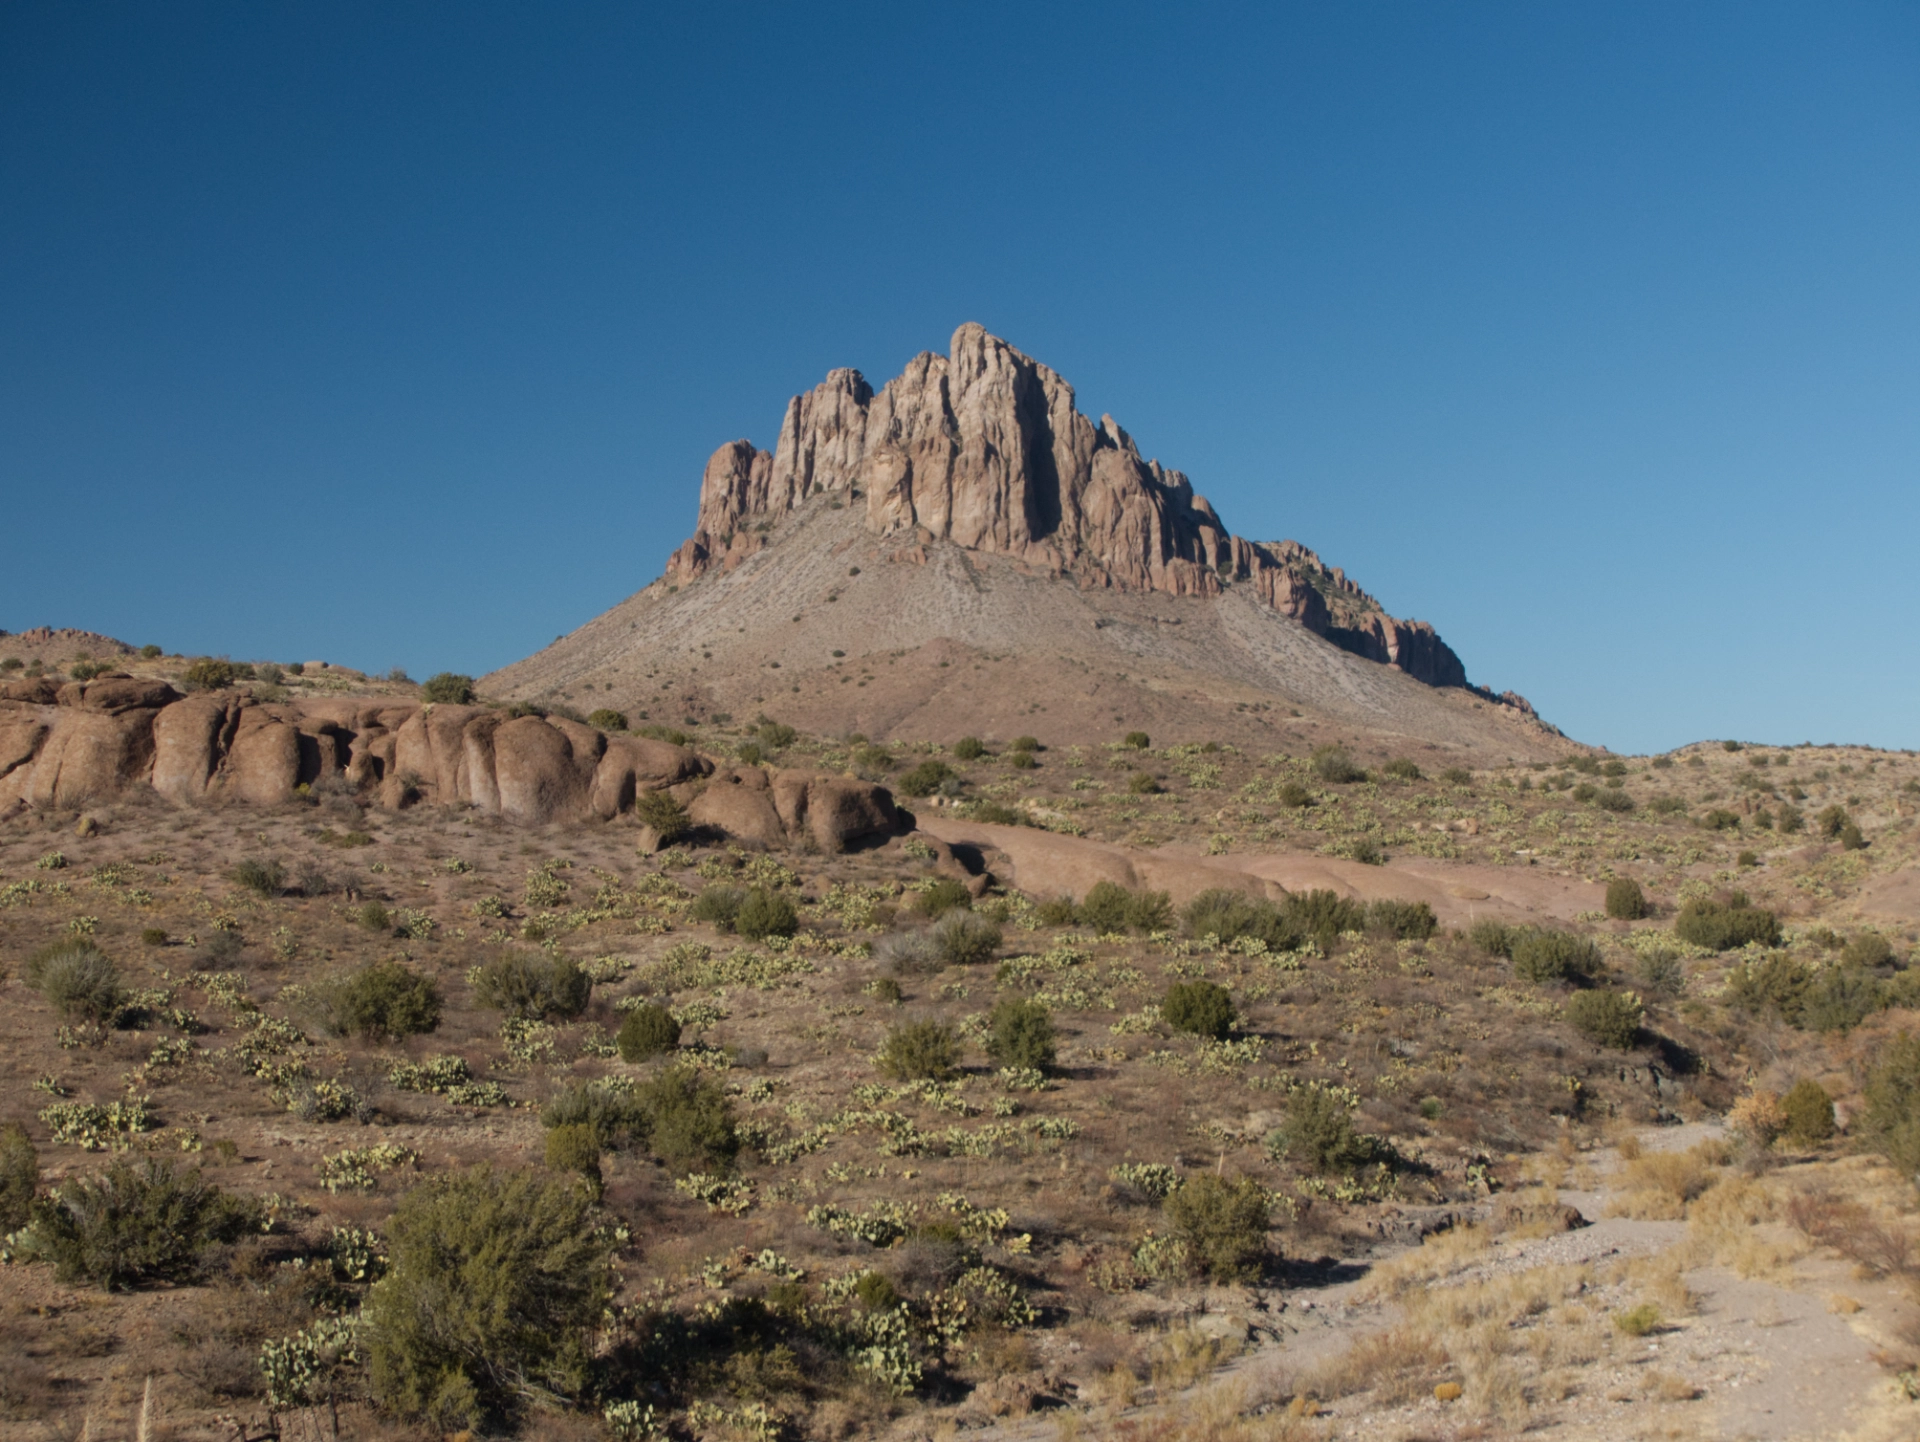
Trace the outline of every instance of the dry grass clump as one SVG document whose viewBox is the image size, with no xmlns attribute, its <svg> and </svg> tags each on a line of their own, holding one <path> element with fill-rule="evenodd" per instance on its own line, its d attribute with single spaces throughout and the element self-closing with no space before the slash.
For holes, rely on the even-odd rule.
<svg viewBox="0 0 1920 1442">
<path fill-rule="evenodd" d="M 1687 1206 L 1714 1186 L 1728 1157 L 1724 1144 L 1705 1141 L 1683 1152 L 1673 1151 L 1642 1153 L 1625 1162 L 1620 1176 L 1620 1191 L 1608 1208 L 1609 1215 L 1651 1220 L 1683 1220 L 1688 1214 Z"/>
</svg>

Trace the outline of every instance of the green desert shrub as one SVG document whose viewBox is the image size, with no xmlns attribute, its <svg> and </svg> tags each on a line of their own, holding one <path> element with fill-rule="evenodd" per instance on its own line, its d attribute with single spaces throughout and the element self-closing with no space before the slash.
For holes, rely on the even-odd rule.
<svg viewBox="0 0 1920 1442">
<path fill-rule="evenodd" d="M 1589 939 L 1558 930 L 1529 928 L 1514 936 L 1508 946 L 1516 977 L 1539 984 L 1567 981 L 1581 983 L 1588 981 L 1600 971 L 1602 963 L 1598 946 Z"/>
<path fill-rule="evenodd" d="M 737 916 L 747 896 L 747 888 L 725 882 L 712 882 L 695 898 L 688 912 L 691 919 L 712 924 L 724 931 L 733 930 Z"/>
<path fill-rule="evenodd" d="M 1229 1179 L 1202 1171 L 1166 1197 L 1162 1207 L 1172 1231 L 1185 1245 L 1194 1268 L 1211 1280 L 1223 1282 L 1248 1280 L 1258 1275 L 1265 1252 L 1270 1203 L 1266 1189 L 1253 1179 L 1242 1177 Z"/>
<path fill-rule="evenodd" d="M 612 708 L 597 708 L 588 714 L 588 724 L 599 730 L 611 732 L 622 732 L 628 730 L 628 718 L 625 712 Z"/>
<path fill-rule="evenodd" d="M 1041 748 L 1039 741 L 1036 737 L 1029 735 L 1023 735 L 1015 738 L 1009 743 L 1008 748 L 1013 753 L 1029 753 L 1038 752 Z"/>
<path fill-rule="evenodd" d="M 481 964 L 473 974 L 474 995 L 479 1004 L 515 1017 L 534 1020 L 550 1017 L 571 1018 L 586 1010 L 593 984 L 591 978 L 571 959 L 540 953 L 509 951 Z"/>
<path fill-rule="evenodd" d="M 40 1183 L 40 1171 L 36 1149 L 25 1127 L 17 1121 L 10 1121 L 0 1127 L 0 1237 L 27 1225 Z"/>
<path fill-rule="evenodd" d="M 223 659 L 200 657 L 189 663 L 182 674 L 182 681 L 189 690 L 218 690 L 232 686 L 236 678 L 236 669 L 232 663 Z"/>
<path fill-rule="evenodd" d="M 900 1081 L 949 1079 L 953 1074 L 960 1056 L 960 1039 L 954 1028 L 936 1020 L 927 1019 L 908 1023 L 890 1032 L 875 1062 L 882 1073 Z"/>
<path fill-rule="evenodd" d="M 577 1124 L 557 1126 L 548 1131 L 545 1144 L 545 1162 L 550 1171 L 579 1175 L 586 1183 L 591 1194 L 597 1199 L 603 1193 L 604 1177 L 601 1166 L 602 1142 L 593 1127 Z"/>
<path fill-rule="evenodd" d="M 24 977 L 62 1017 L 105 1025 L 114 1019 L 126 999 L 117 965 L 93 944 L 75 939 L 55 942 L 33 953 L 25 964 Z"/>
<path fill-rule="evenodd" d="M 1039 764 L 1034 751 L 1014 749 L 1009 751 L 1006 760 L 1013 769 L 1036 769 Z"/>
<path fill-rule="evenodd" d="M 1360 782 L 1366 780 L 1366 773 L 1353 759 L 1350 753 L 1343 747 L 1336 745 L 1323 745 L 1312 752 L 1311 765 L 1316 775 L 1322 780 L 1331 784 L 1344 784 Z"/>
<path fill-rule="evenodd" d="M 1223 1038 L 1229 1034 L 1236 1022 L 1236 1011 L 1230 995 L 1223 986 L 1204 980 L 1187 980 L 1174 983 L 1167 991 L 1160 1009 L 1161 1018 L 1177 1030 L 1209 1038 Z"/>
<path fill-rule="evenodd" d="M 649 1151 L 672 1171 L 725 1171 L 731 1167 L 741 1146 L 731 1105 L 721 1084 L 697 1068 L 684 1065 L 662 1070 L 632 1092 L 633 1105 L 645 1119 L 645 1141 Z"/>
<path fill-rule="evenodd" d="M 141 647 L 139 653 L 143 659 L 152 660 L 160 658 L 164 653 L 162 648 L 156 644 L 149 643 Z"/>
<path fill-rule="evenodd" d="M 149 947 L 163 947 L 168 945 L 170 938 L 168 933 L 164 928 L 156 927 L 151 927 L 142 929 L 141 936 L 142 944 Z"/>
<path fill-rule="evenodd" d="M 1785 952 L 1774 951 L 1757 958 L 1737 963 L 1729 969 L 1722 995 L 1728 1005 L 1745 1012 L 1758 1015 L 1772 1014 L 1791 1025 L 1801 1025 L 1814 980 L 1813 969 Z"/>
<path fill-rule="evenodd" d="M 1268 1138 L 1268 1151 L 1277 1158 L 1286 1156 L 1321 1174 L 1348 1174 L 1372 1160 L 1374 1148 L 1353 1126 L 1351 1109 L 1337 1093 L 1315 1085 L 1297 1089 L 1289 1100 L 1286 1121 Z"/>
<path fill-rule="evenodd" d="M 144 1285 L 187 1282 L 198 1275 L 205 1250 L 214 1243 L 233 1240 L 256 1223 L 257 1208 L 206 1183 L 198 1170 L 179 1170 L 169 1161 L 149 1158 L 137 1164 L 125 1159 L 115 1161 L 103 1175 L 69 1178 L 55 1193 L 34 1203 L 30 1224 L 36 1252 L 52 1261 L 61 1282 L 93 1284 L 108 1290 L 127 1290 Z"/>
<path fill-rule="evenodd" d="M 1422 779 L 1422 774 L 1418 765 L 1409 758 L 1397 757 L 1389 760 L 1382 767 L 1383 774 L 1396 779 L 1408 781 L 1416 781 Z"/>
<path fill-rule="evenodd" d="M 1132 930 L 1149 933 L 1167 929 L 1173 922 L 1170 893 L 1149 891 L 1133 892 L 1110 881 L 1100 881 L 1093 886 L 1078 907 L 1074 919 L 1102 934 L 1117 934 Z"/>
<path fill-rule="evenodd" d="M 322 1027 L 336 1036 L 357 1035 L 377 1040 L 433 1032 L 441 1018 L 442 998 L 437 982 L 393 961 L 378 961 L 315 987 L 314 995 L 322 1010 Z"/>
<path fill-rule="evenodd" d="M 287 888 L 287 875 L 285 867 L 278 860 L 246 859 L 234 866 L 231 876 L 238 885 L 261 896 L 270 898 L 282 896 Z"/>
<path fill-rule="evenodd" d="M 953 744 L 952 753 L 956 759 L 963 761 L 972 761 L 986 754 L 987 748 L 978 737 L 965 736 Z"/>
<path fill-rule="evenodd" d="M 1000 926 L 988 918 L 968 911 L 953 911 L 945 915 L 931 927 L 929 933 L 944 963 L 951 965 L 972 965 L 988 961 L 1002 944 L 1003 934 Z"/>
<path fill-rule="evenodd" d="M 1150 773 L 1143 771 L 1136 771 L 1128 778 L 1128 792 L 1134 795 L 1150 795 L 1159 794 L 1163 789 L 1159 780 Z"/>
<path fill-rule="evenodd" d="M 767 887 L 753 887 L 747 891 L 733 919 L 733 929 L 742 936 L 757 941 L 771 936 L 790 937 L 797 932 L 799 925 L 798 912 L 792 901 L 779 889 Z"/>
<path fill-rule="evenodd" d="M 1777 946 L 1780 941 L 1780 928 L 1774 912 L 1751 905 L 1744 892 L 1735 892 L 1724 902 L 1701 898 L 1684 903 L 1675 920 L 1675 933 L 1683 940 L 1713 951 L 1720 951 L 1755 943 L 1765 946 Z"/>
<path fill-rule="evenodd" d="M 634 817 L 637 822 L 652 829 L 663 847 L 685 838 L 691 828 L 691 822 L 685 807 L 666 791 L 652 790 L 637 793 L 634 803 Z"/>
<path fill-rule="evenodd" d="M 1122 746 L 1129 749 L 1140 750 L 1149 749 L 1151 743 L 1147 732 L 1136 730 L 1127 733 L 1122 739 Z"/>
<path fill-rule="evenodd" d="M 1684 813 L 1687 809 L 1687 804 L 1683 797 L 1667 795 L 1654 798 L 1649 804 L 1649 810 L 1658 815 L 1676 815 Z"/>
<path fill-rule="evenodd" d="M 1648 913 L 1647 901 L 1643 890 L 1638 881 L 1631 878 L 1621 877 L 1609 880 L 1605 894 L 1605 911 L 1608 916 L 1616 919 L 1633 920 L 1645 917 Z"/>
<path fill-rule="evenodd" d="M 1312 794 L 1297 781 L 1288 781 L 1281 784 L 1276 793 L 1276 799 L 1281 806 L 1292 809 L 1306 808 L 1312 804 L 1313 800 Z"/>
<path fill-rule="evenodd" d="M 1847 826 L 1852 824 L 1852 819 L 1846 808 L 1836 803 L 1823 808 L 1815 818 L 1815 824 L 1818 834 L 1827 839 L 1838 839 Z"/>
<path fill-rule="evenodd" d="M 1704 829 L 1716 831 L 1738 831 L 1740 824 L 1740 819 L 1737 813 L 1723 808 L 1711 808 L 1698 818 L 1698 824 Z"/>
<path fill-rule="evenodd" d="M 1463 787 L 1468 786 L 1472 783 L 1473 777 L 1472 772 L 1467 768 L 1456 765 L 1445 768 L 1441 773 L 1441 779 L 1451 785 Z"/>
<path fill-rule="evenodd" d="M 1438 920 L 1426 901 L 1408 901 L 1393 899 L 1376 899 L 1365 906 L 1365 930 L 1404 940 L 1424 940 L 1432 937 L 1438 928 Z"/>
<path fill-rule="evenodd" d="M 1860 1124 L 1861 1133 L 1868 1143 L 1883 1153 L 1904 1176 L 1920 1184 L 1920 1034 L 1904 1033 L 1887 1044 L 1881 1051 L 1879 1063 L 1869 1072 L 1864 1092 L 1865 1105 Z"/>
<path fill-rule="evenodd" d="M 1815 976 L 1806 994 L 1801 1023 L 1810 1030 L 1825 1032 L 1847 1032 L 1887 1005 L 1887 988 L 1878 976 L 1864 967 L 1843 964 L 1822 969 Z"/>
<path fill-rule="evenodd" d="M 1817 1144 L 1830 1138 L 1836 1130 L 1836 1119 L 1832 1098 L 1816 1081 L 1806 1078 L 1795 1083 L 1781 1099 L 1781 1110 L 1785 1123 L 1785 1135 L 1789 1140 L 1805 1145 Z"/>
<path fill-rule="evenodd" d="M 1623 1050 L 1630 1049 L 1637 1040 L 1643 1016 L 1643 1005 L 1634 994 L 1599 990 L 1577 992 L 1568 1000 L 1565 1010 L 1566 1021 L 1580 1034 L 1597 1045 Z"/>
<path fill-rule="evenodd" d="M 1614 813 L 1626 813 L 1635 810 L 1635 804 L 1631 796 L 1623 790 L 1610 787 L 1601 789 L 1593 801 L 1600 809 Z"/>
<path fill-rule="evenodd" d="M 631 1064 L 638 1063 L 658 1055 L 674 1051 L 678 1045 L 682 1026 L 667 1008 L 656 1003 L 648 1002 L 627 1012 L 616 1038 L 616 1044 L 623 1060 Z"/>
<path fill-rule="evenodd" d="M 424 1181 L 405 1194 L 387 1226 L 387 1274 L 369 1291 L 362 1317 L 374 1397 L 397 1412 L 429 1421 L 439 1431 L 468 1430 L 494 1419 L 510 1418 L 535 1397 L 573 1398 L 589 1387 L 594 1336 L 612 1296 L 611 1231 L 599 1225 L 589 1197 L 569 1181 L 530 1170 L 477 1168 Z"/>
<path fill-rule="evenodd" d="M 772 750 L 783 750 L 793 745 L 799 736 L 796 729 L 790 725 L 770 720 L 764 720 L 758 725 L 756 733 L 762 743 Z"/>
<path fill-rule="evenodd" d="M 1201 892 L 1185 908 L 1183 920 L 1187 932 L 1194 937 L 1215 936 L 1224 946 L 1248 937 L 1259 940 L 1271 950 L 1279 951 L 1297 948 L 1305 938 L 1305 931 L 1286 917 L 1273 903 L 1230 889 L 1218 888 Z"/>
<path fill-rule="evenodd" d="M 565 1127 L 589 1127 L 605 1150 L 615 1150 L 644 1143 L 650 1129 L 649 1116 L 632 1091 L 594 1082 L 582 1082 L 570 1085 L 554 1093 L 541 1108 L 540 1121 L 549 1130 Z"/>
<path fill-rule="evenodd" d="M 1038 1002 L 1016 998 L 1002 998 L 990 1014 L 986 1050 L 990 1058 L 1001 1067 L 1050 1069 L 1056 1060 L 1056 1031 L 1050 1011 Z"/>
<path fill-rule="evenodd" d="M 1496 918 L 1481 918 L 1471 923 L 1468 932 L 1468 938 L 1471 944 L 1492 956 L 1510 958 L 1513 944 L 1524 929 L 1511 927 Z"/>
<path fill-rule="evenodd" d="M 1574 786 L 1570 793 L 1571 799 L 1577 803 L 1587 804 L 1594 802 L 1600 794 L 1599 788 L 1590 783 L 1581 783 Z"/>
<path fill-rule="evenodd" d="M 897 782 L 897 790 L 912 799 L 931 795 L 956 774 L 946 763 L 935 758 L 929 758 L 919 763 L 902 775 Z"/>
<path fill-rule="evenodd" d="M 1892 964 L 1895 958 L 1893 946 L 1879 933 L 1871 931 L 1860 931 L 1849 938 L 1842 949 L 1841 960 L 1844 965 L 1866 968 L 1881 968 Z"/>
<path fill-rule="evenodd" d="M 1289 893 L 1280 905 L 1285 922 L 1314 939 L 1323 947 L 1330 947 L 1336 938 L 1345 933 L 1362 931 L 1366 925 L 1366 909 L 1362 904 L 1329 889 L 1316 889 Z"/>
<path fill-rule="evenodd" d="M 430 677 L 421 685 L 420 694 L 422 701 L 434 704 L 463 705 L 471 704 L 475 698 L 473 677 L 442 671 Z"/>
<path fill-rule="evenodd" d="M 941 877 L 932 881 L 917 894 L 913 903 L 913 910 L 929 918 L 940 917 L 951 911 L 970 909 L 973 901 L 972 893 L 964 883 L 952 877 Z"/>
</svg>

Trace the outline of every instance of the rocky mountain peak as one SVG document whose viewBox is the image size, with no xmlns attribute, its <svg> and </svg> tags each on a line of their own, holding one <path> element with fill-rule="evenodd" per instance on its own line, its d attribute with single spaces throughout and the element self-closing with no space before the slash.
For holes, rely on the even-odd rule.
<svg viewBox="0 0 1920 1442">
<path fill-rule="evenodd" d="M 836 494 L 863 507 L 868 531 L 1003 555 L 1082 586 L 1188 597 L 1217 597 L 1228 585 L 1249 585 L 1266 604 L 1349 651 L 1397 668 L 1433 686 L 1466 686 L 1465 667 L 1428 624 L 1391 618 L 1370 596 L 1295 542 L 1260 543 L 1233 536 L 1184 474 L 1143 457 L 1130 435 L 1106 414 L 1096 425 L 1078 410 L 1072 386 L 1057 373 L 970 321 L 954 333 L 947 356 L 922 352 L 877 393 L 856 369 L 833 369 L 820 385 L 790 401 L 772 454 L 743 439 L 719 447 L 706 465 L 695 532 L 669 560 L 666 580 L 682 585 L 716 568 L 730 569 L 766 546 L 774 524 L 816 493 Z"/>
</svg>

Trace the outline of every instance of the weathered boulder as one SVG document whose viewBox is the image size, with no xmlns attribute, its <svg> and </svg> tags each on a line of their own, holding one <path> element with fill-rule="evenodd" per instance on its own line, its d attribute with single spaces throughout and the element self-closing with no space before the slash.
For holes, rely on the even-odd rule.
<svg viewBox="0 0 1920 1442">
<path fill-rule="evenodd" d="M 299 780 L 300 748 L 298 731 L 281 716 L 265 708 L 249 706 L 241 710 L 235 732 L 222 766 L 222 792 L 231 798 L 256 805 L 277 805 L 291 801 Z"/>
<path fill-rule="evenodd" d="M 197 695 L 168 706 L 156 714 L 153 727 L 154 753 L 151 782 L 155 790 L 169 800 L 183 805 L 203 799 L 231 741 L 239 710 L 237 702 L 217 696 Z"/>
<path fill-rule="evenodd" d="M 775 808 L 790 841 L 806 836 L 819 851 L 838 853 L 851 841 L 867 836 L 890 834 L 897 825 L 897 810 L 887 789 L 876 784 L 822 772 L 784 769 L 772 778 L 771 787 Z"/>
<path fill-rule="evenodd" d="M 590 806 L 595 815 L 605 820 L 631 810 L 639 792 L 664 790 L 711 773 L 714 767 L 687 748 L 663 741 L 634 737 L 610 737 L 595 769 L 590 788 Z"/>
<path fill-rule="evenodd" d="M 37 806 L 75 806 L 112 797 L 129 786 L 146 781 L 152 761 L 152 727 L 155 711 L 141 709 L 114 713 L 62 707 L 54 711 L 49 731 L 33 764 L 24 799 Z"/>
<path fill-rule="evenodd" d="M 586 777 L 592 776 L 590 763 L 584 776 L 570 736 L 541 717 L 527 716 L 503 722 L 493 733 L 494 773 L 498 788 L 501 814 L 511 820 L 532 824 L 579 821 L 588 814 Z"/>
<path fill-rule="evenodd" d="M 741 841 L 764 847 L 784 846 L 788 836 L 776 809 L 766 771 L 753 767 L 717 771 L 688 808 L 689 819 L 697 826 L 713 827 Z"/>
<path fill-rule="evenodd" d="M 181 695 L 164 680 L 134 678 L 122 675 L 107 675 L 84 682 L 73 682 L 59 688 L 57 699 L 58 705 L 116 714 L 136 709 L 159 709 L 179 700 Z"/>
</svg>

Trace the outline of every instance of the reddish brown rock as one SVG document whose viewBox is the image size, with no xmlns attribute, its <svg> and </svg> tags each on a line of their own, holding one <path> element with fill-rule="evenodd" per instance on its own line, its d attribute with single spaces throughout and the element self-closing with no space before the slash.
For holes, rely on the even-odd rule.
<svg viewBox="0 0 1920 1442">
<path fill-rule="evenodd" d="M 590 792 L 590 805 L 595 815 L 605 819 L 630 811 L 639 792 L 664 790 L 712 772 L 712 765 L 685 748 L 661 741 L 634 737 L 607 738 L 606 749 L 594 772 Z"/>
<path fill-rule="evenodd" d="M 151 766 L 153 710 L 133 710 L 116 714 L 63 707 L 54 712 L 49 731 L 32 766 L 24 793 L 25 799 L 37 806 L 76 806 L 113 797 L 131 785 L 146 781 Z"/>
<path fill-rule="evenodd" d="M 500 814 L 509 819 L 530 824 L 579 821 L 587 814 L 587 789 L 569 737 L 540 717 L 529 716 L 503 722 L 493 733 L 494 772 L 500 800 Z"/>
<path fill-rule="evenodd" d="M 697 826 L 713 827 L 738 840 L 764 847 L 784 846 L 788 836 L 776 809 L 765 772 L 754 767 L 716 773 L 688 808 L 689 819 Z"/>
<path fill-rule="evenodd" d="M 221 791 L 230 798 L 257 805 L 276 805 L 291 802 L 299 777 L 300 751 L 298 730 L 278 715 L 258 706 L 242 709 L 221 769 Z"/>
<path fill-rule="evenodd" d="M 182 804 L 203 800 L 223 757 L 239 712 L 237 705 L 219 697 L 194 696 L 164 708 L 156 715 L 153 728 L 154 754 L 150 781 L 156 791 L 171 801 Z"/>
</svg>

